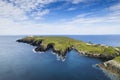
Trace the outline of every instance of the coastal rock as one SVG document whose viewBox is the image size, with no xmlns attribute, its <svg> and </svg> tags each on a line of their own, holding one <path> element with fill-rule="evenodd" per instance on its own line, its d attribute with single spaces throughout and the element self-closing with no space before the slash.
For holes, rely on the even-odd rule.
<svg viewBox="0 0 120 80">
<path fill-rule="evenodd" d="M 45 45 L 39 45 L 41 46 L 37 46 L 35 49 L 36 52 L 42 51 L 40 52 L 45 52 L 46 50 L 44 46 Z"/>
<path fill-rule="evenodd" d="M 88 43 L 80 41 L 75 40 L 70 38 L 62 37 L 46 37 L 40 36 L 42 37 L 38 36 L 38 37 L 36 36 L 34 37 L 26 37 L 22 39 L 17 40 L 17 42 L 21 42 L 29 44 L 33 46 L 37 46 L 36 47 L 34 50 L 37 52 L 45 52 L 51 49 L 52 49 L 53 53 L 54 53 L 58 56 L 62 58 L 64 61 L 68 52 L 69 53 L 72 50 L 74 50 L 83 55 L 86 56 L 100 59 L 104 61 L 107 61 L 109 62 L 107 62 L 99 64 L 99 66 L 108 69 L 106 70 L 110 70 L 116 73 L 120 74 L 120 63 L 118 63 L 113 60 L 110 59 L 112 59 L 118 56 L 120 56 L 120 48 L 118 47 L 116 48 L 109 46 L 98 44 Z M 110 60 L 110 61 L 108 61 L 108 60 Z"/>
<path fill-rule="evenodd" d="M 42 41 L 44 40 L 39 40 L 41 41 L 31 41 L 30 45 L 35 46 L 41 46 L 42 45 Z"/>
<path fill-rule="evenodd" d="M 117 56 L 112 55 L 102 54 L 100 54 L 100 59 L 102 59 L 104 61 L 111 60 Z"/>
<path fill-rule="evenodd" d="M 47 46 L 46 51 L 52 49 L 53 50 L 54 49 L 54 45 L 56 44 L 53 43 L 49 43 Z"/>
<path fill-rule="evenodd" d="M 49 50 L 52 49 L 54 53 L 55 53 L 64 57 L 65 55 L 66 57 L 66 54 L 72 50 L 75 50 L 79 53 L 85 56 L 93 57 L 94 58 L 98 58 L 104 61 L 110 60 L 114 58 L 115 58 L 115 57 L 120 55 L 120 50 L 117 48 L 115 48 L 115 52 L 114 55 L 111 55 L 107 53 L 108 54 L 102 53 L 104 54 L 97 53 L 93 53 L 91 52 L 78 50 L 72 45 L 68 47 L 65 48 L 67 49 L 62 50 L 58 49 L 60 50 L 56 50 L 55 47 L 55 43 L 48 43 L 45 49 L 43 41 L 44 43 L 44 40 L 43 39 L 37 40 L 34 39 L 34 37 L 28 37 L 26 38 L 25 38 L 17 40 L 17 42 L 21 42 L 31 44 L 29 45 L 37 46 L 35 49 L 35 51 L 38 51 L 36 52 L 40 51 L 44 51 L 44 52 Z M 110 49 L 105 47 L 105 51 L 107 48 L 108 50 Z M 96 46 L 100 46 L 102 45 L 98 45 Z M 93 46 L 93 45 L 94 44 L 90 45 Z"/>
<path fill-rule="evenodd" d="M 36 52 L 40 52 L 38 51 L 43 52 L 50 50 L 51 49 L 52 49 L 54 53 L 58 54 L 60 56 L 65 57 L 68 51 L 69 53 L 73 48 L 73 46 L 66 48 L 66 50 L 64 52 L 60 50 L 57 50 L 54 48 L 55 44 L 53 43 L 49 43 L 45 49 L 45 47 L 43 43 L 42 44 L 43 40 L 38 41 L 34 41 L 30 40 L 19 39 L 18 41 L 17 39 L 17 42 L 21 42 L 29 44 L 33 46 L 38 46 L 34 49 Z"/>
<path fill-rule="evenodd" d="M 53 51 L 56 55 L 57 53 L 59 57 L 60 56 L 62 52 L 60 51 L 62 50 L 53 49 Z"/>
<path fill-rule="evenodd" d="M 99 64 L 99 67 L 103 68 L 117 74 L 119 77 L 120 75 L 120 65 L 117 61 L 113 60 L 109 60 L 109 61 Z"/>
</svg>

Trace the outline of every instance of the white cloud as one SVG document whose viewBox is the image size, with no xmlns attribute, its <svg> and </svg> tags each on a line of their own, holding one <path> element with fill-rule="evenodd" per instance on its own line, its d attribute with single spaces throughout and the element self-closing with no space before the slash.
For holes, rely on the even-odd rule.
<svg viewBox="0 0 120 80">
<path fill-rule="evenodd" d="M 86 2 L 86 0 L 72 0 L 73 5 L 74 4 L 77 4 L 81 2 Z"/>
<path fill-rule="evenodd" d="M 35 6 L 44 7 L 44 5 L 54 2 L 56 1 L 54 0 L 9 0 L 13 2 L 17 5 L 17 6 L 26 11 L 28 11 L 35 8 L 37 7 Z"/>
<path fill-rule="evenodd" d="M 45 11 L 39 12 L 37 14 L 38 16 L 42 16 L 49 13 L 49 10 L 47 9 L 43 10 Z"/>
<path fill-rule="evenodd" d="M 108 22 L 112 23 L 110 22 L 115 23 L 119 23 L 120 25 L 120 3 L 117 4 L 110 7 L 109 8 L 109 14 L 105 15 L 107 16 L 95 17 L 97 15 L 93 12 L 88 13 L 84 14 L 86 13 L 78 15 L 74 18 L 69 21 L 68 22 L 68 23 L 73 24 L 88 24 L 101 23 L 108 23 Z M 93 16 L 91 17 L 85 17 L 87 16 Z M 102 9 L 105 10 L 107 9 Z"/>
<path fill-rule="evenodd" d="M 110 7 L 109 9 L 110 11 L 109 17 L 110 16 L 109 18 L 112 23 L 112 21 L 120 23 L 120 3 L 119 3 L 115 5 Z"/>
<path fill-rule="evenodd" d="M 70 7 L 72 8 L 68 8 L 68 11 L 72 11 L 77 9 L 74 7 Z"/>
<path fill-rule="evenodd" d="M 97 0 L 65 0 L 63 1 L 68 1 L 72 3 L 73 4 L 86 3 L 95 2 Z"/>
<path fill-rule="evenodd" d="M 37 20 L 38 18 L 39 20 L 44 18 L 41 17 L 47 14 L 49 14 L 50 10 L 49 9 L 45 9 L 41 11 L 33 12 L 31 15 L 32 17 Z"/>
<path fill-rule="evenodd" d="M 85 17 L 88 15 L 96 15 L 93 13 L 81 14 L 77 16 L 69 21 L 67 20 L 62 23 L 63 22 L 59 23 L 61 22 L 51 24 L 47 23 L 41 23 L 37 24 L 33 22 L 25 21 L 27 22 L 20 22 L 18 23 L 11 20 L 11 18 L 17 20 L 25 20 L 29 18 L 26 16 L 26 12 L 28 12 L 36 8 L 37 5 L 41 6 L 40 7 L 40 9 L 38 9 L 38 12 L 33 12 L 31 16 L 32 16 L 36 19 L 41 19 L 43 15 L 49 14 L 50 10 L 48 9 L 46 9 L 42 10 L 41 7 L 42 9 L 45 5 L 55 1 L 57 0 L 10 0 L 12 1 L 16 1 L 17 6 L 14 6 L 10 3 L 5 2 L 1 1 L 0 2 L 0 35 L 15 35 L 32 34 L 48 35 L 53 34 L 53 35 L 56 34 L 89 34 L 120 34 L 120 6 L 119 6 L 120 4 L 115 5 L 109 8 L 109 10 L 111 13 L 106 16 L 102 17 Z M 83 2 L 87 0 L 70 0 L 75 4 L 76 4 L 83 1 Z"/>
<path fill-rule="evenodd" d="M 0 0 L 0 18 L 9 18 L 13 20 L 26 20 L 30 17 L 27 16 L 27 13 L 31 13 L 32 16 L 35 16 L 35 18 L 38 17 L 40 18 L 45 15 L 49 13 L 50 11 L 47 9 L 43 9 L 42 11 L 42 8 L 46 5 L 50 3 L 55 2 L 55 0 L 9 0 L 9 2 L 6 1 L 8 0 Z M 30 12 L 33 10 L 35 9 L 38 11 L 34 12 Z M 39 9 L 36 8 L 39 6 Z"/>
<path fill-rule="evenodd" d="M 7 20 L 3 20 L 5 21 L 1 21 L 0 24 L 1 27 L 0 28 L 1 32 L 0 30 L 0 35 L 24 35 L 24 34 L 27 35 L 25 34 L 30 35 L 65 35 L 63 34 L 76 35 L 74 34 L 78 35 L 82 34 L 80 35 L 87 34 L 85 35 L 96 34 L 120 34 L 120 30 L 119 32 L 120 28 L 119 25 L 111 24 L 107 25 L 109 24 L 105 25 L 107 24 L 95 24 L 97 25 L 91 24 L 87 25 L 83 24 L 79 25 L 75 24 L 58 24 L 60 23 L 52 24 L 35 24 L 31 22 L 25 23 L 17 23 L 11 22 Z M 6 22 L 6 24 L 3 23 Z M 9 26 L 10 28 L 7 27 Z"/>
<path fill-rule="evenodd" d="M 117 11 L 120 10 L 120 3 L 117 4 L 112 6 L 109 8 L 109 9 L 113 11 Z"/>
<path fill-rule="evenodd" d="M 0 18 L 7 18 L 18 19 L 23 20 L 27 18 L 24 14 L 25 14 L 24 11 L 23 11 L 20 9 L 16 7 L 15 7 L 9 3 L 8 3 L 1 1 L 0 2 Z"/>
</svg>

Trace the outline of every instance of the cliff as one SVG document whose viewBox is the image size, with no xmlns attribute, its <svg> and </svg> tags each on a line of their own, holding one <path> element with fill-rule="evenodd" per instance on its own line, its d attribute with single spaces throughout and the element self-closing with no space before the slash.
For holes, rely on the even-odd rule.
<svg viewBox="0 0 120 80">
<path fill-rule="evenodd" d="M 74 49 L 75 50 L 81 54 L 91 57 L 94 57 L 99 58 L 103 60 L 109 60 L 115 58 L 115 57 L 120 55 L 120 50 L 115 48 L 111 46 L 107 46 L 99 44 L 86 43 L 86 42 L 76 40 L 66 37 L 49 36 L 48 36 L 36 36 L 32 37 L 27 37 L 17 40 L 17 42 L 22 42 L 27 43 L 34 46 L 38 46 L 35 49 L 35 51 L 44 51 L 44 52 L 50 49 L 54 50 L 52 51 L 59 54 L 60 55 L 65 56 L 67 52 L 68 52 Z"/>
<path fill-rule="evenodd" d="M 98 65 L 100 66 L 100 67 L 110 71 L 114 73 L 116 73 L 120 78 L 120 57 L 116 57 L 115 59 L 104 62 Z"/>
<path fill-rule="evenodd" d="M 27 43 L 33 46 L 37 46 L 36 47 L 34 50 L 37 52 L 41 51 L 42 52 L 48 51 L 48 50 L 52 49 L 52 51 L 60 56 L 63 56 L 61 57 L 65 58 L 67 53 L 72 50 L 75 50 L 81 54 L 86 56 L 91 57 L 98 58 L 104 61 L 106 61 L 108 62 L 104 62 L 98 65 L 101 67 L 116 73 L 120 75 L 120 56 L 119 58 L 120 54 L 120 47 L 115 47 L 109 46 L 98 44 L 89 43 L 85 42 L 72 39 L 72 38 L 56 36 L 35 36 L 33 37 L 27 37 L 17 40 L 17 42 L 20 42 Z M 111 60 L 109 61 L 107 60 Z"/>
</svg>

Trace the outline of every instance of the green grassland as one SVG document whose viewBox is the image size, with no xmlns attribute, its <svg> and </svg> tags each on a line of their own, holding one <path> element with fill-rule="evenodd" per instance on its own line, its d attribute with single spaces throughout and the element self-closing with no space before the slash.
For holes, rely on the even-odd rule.
<svg viewBox="0 0 120 80">
<path fill-rule="evenodd" d="M 120 63 L 120 56 L 115 58 L 114 59 L 114 60 Z"/>
<path fill-rule="evenodd" d="M 34 42 L 39 43 L 39 41 L 43 40 L 43 43 L 46 48 L 49 43 L 54 43 L 55 44 L 54 48 L 55 46 L 55 49 L 63 51 L 65 51 L 65 49 L 71 46 L 75 46 L 73 47 L 79 51 L 83 51 L 86 52 L 90 54 L 100 54 L 113 55 L 117 55 L 120 50 L 120 49 L 119 47 L 117 51 L 114 47 L 110 46 L 108 46 L 97 44 L 86 43 L 86 42 L 75 40 L 71 38 L 58 36 L 36 36 L 32 37 L 26 37 L 21 40 L 27 41 L 31 41 Z"/>
<path fill-rule="evenodd" d="M 91 57 L 98 58 L 104 61 L 113 60 L 120 63 L 120 47 L 115 47 L 109 46 L 98 44 L 94 44 L 90 42 L 88 43 L 89 42 L 85 42 L 81 41 L 66 37 L 58 36 L 35 36 L 31 37 L 27 37 L 17 40 L 19 42 L 27 43 L 33 45 L 33 46 L 37 46 L 38 49 L 40 47 L 44 50 L 42 51 L 47 50 L 48 46 L 52 44 L 53 51 L 60 51 L 60 57 L 61 55 L 64 59 L 66 55 L 66 50 L 70 49 L 70 50 L 74 49 L 80 53 L 81 54 Z M 105 67 L 103 67 L 105 66 L 101 64 L 100 67 L 102 67 L 108 70 L 113 71 L 119 75 L 119 69 L 114 66 L 115 68 L 115 70 L 112 66 L 112 68 L 110 67 L 111 63 L 107 68 Z M 73 47 L 72 48 L 72 49 L 69 48 Z M 57 55 L 57 52 L 56 53 Z"/>
</svg>

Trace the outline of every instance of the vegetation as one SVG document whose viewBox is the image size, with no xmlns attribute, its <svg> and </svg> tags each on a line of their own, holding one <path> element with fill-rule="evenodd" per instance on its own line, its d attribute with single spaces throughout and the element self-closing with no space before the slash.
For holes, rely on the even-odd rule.
<svg viewBox="0 0 120 80">
<path fill-rule="evenodd" d="M 112 55 L 116 55 L 118 52 L 114 47 L 108 46 L 97 44 L 88 43 L 72 39 L 73 38 L 64 37 L 58 36 L 60 37 L 56 36 L 36 36 L 32 37 L 26 37 L 22 39 L 22 40 L 30 42 L 33 41 L 31 42 L 36 42 L 37 45 L 39 42 L 39 41 L 43 40 L 43 43 L 46 48 L 49 43 L 54 43 L 55 45 L 54 44 L 55 49 L 63 51 L 65 51 L 65 49 L 71 46 L 74 46 L 78 51 L 82 51 L 86 52 L 90 54 L 101 54 Z"/>
<path fill-rule="evenodd" d="M 67 53 L 69 51 L 75 48 L 78 52 L 79 50 L 81 54 L 86 55 L 90 57 L 93 57 L 98 58 L 104 61 L 107 61 L 113 59 L 115 61 L 120 63 L 120 47 L 115 47 L 109 46 L 98 44 L 94 44 L 90 42 L 89 43 L 77 40 L 72 39 L 72 38 L 57 36 L 35 36 L 33 37 L 26 37 L 22 39 L 17 40 L 18 42 L 22 42 L 30 44 L 34 46 L 38 46 L 35 49 L 35 51 L 46 51 L 50 49 L 51 48 L 53 49 L 53 53 L 54 52 L 60 56 L 61 56 L 63 60 L 64 60 Z M 120 68 L 119 68 L 115 65 L 113 64 L 115 63 L 108 62 L 105 63 L 99 64 L 99 66 L 106 69 L 106 70 L 110 70 L 110 71 L 114 72 L 119 75 Z M 110 63 L 108 64 L 106 63 Z M 107 68 L 106 66 L 107 65 Z"/>
<path fill-rule="evenodd" d="M 118 58 L 117 56 L 114 60 L 120 63 L 120 55 Z"/>
</svg>

